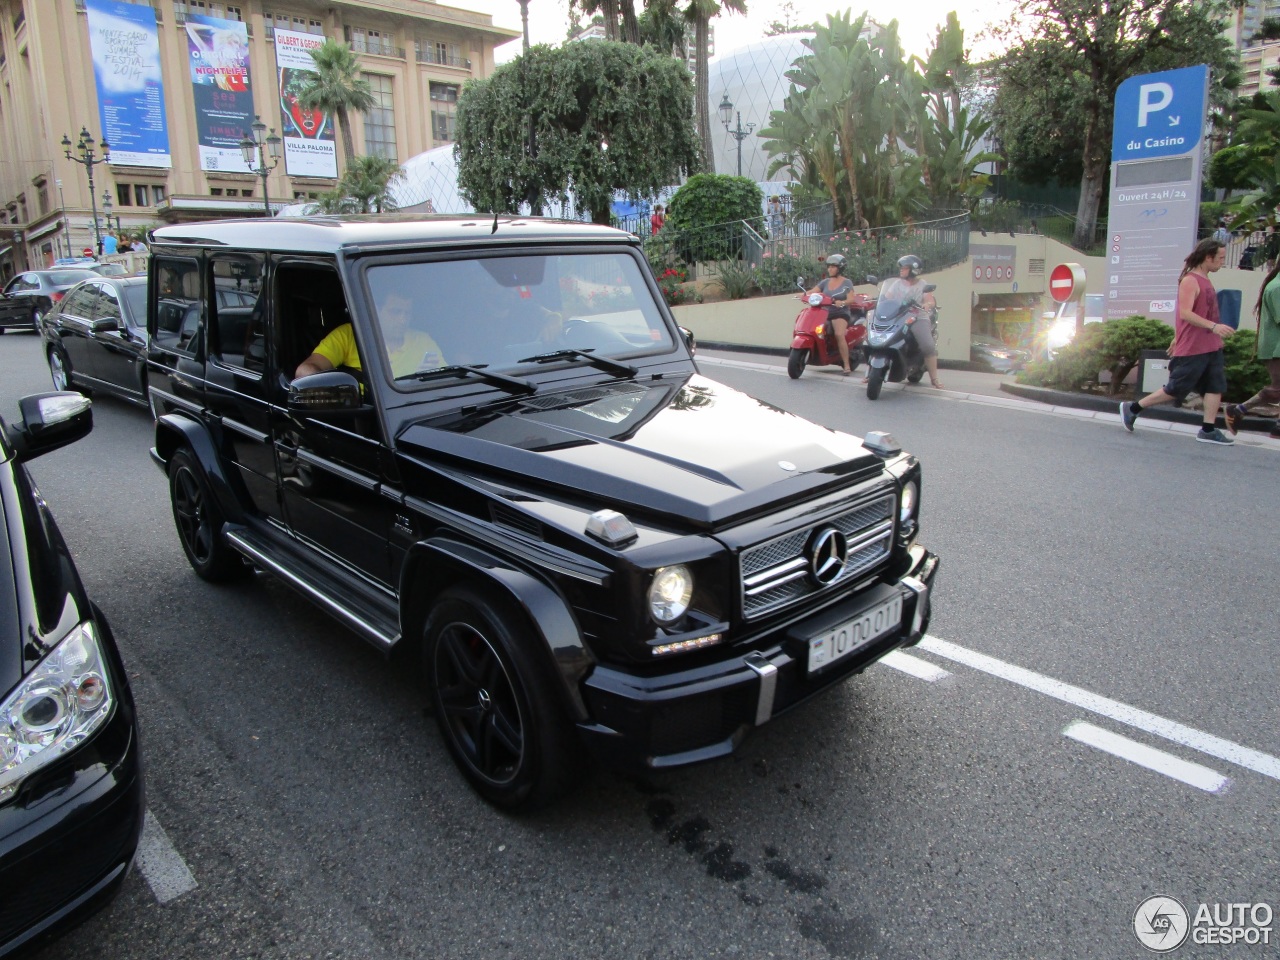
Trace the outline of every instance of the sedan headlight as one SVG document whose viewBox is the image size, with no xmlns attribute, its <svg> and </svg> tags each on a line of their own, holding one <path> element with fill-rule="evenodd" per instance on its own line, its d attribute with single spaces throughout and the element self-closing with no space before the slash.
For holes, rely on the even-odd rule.
<svg viewBox="0 0 1280 960">
<path fill-rule="evenodd" d="M 918 503 L 919 490 L 917 482 L 913 480 L 904 484 L 900 494 L 900 504 L 899 515 L 900 523 L 904 525 L 911 522 L 915 514 Z"/>
<path fill-rule="evenodd" d="M 75 628 L 14 690 L 0 706 L 0 803 L 12 797 L 25 778 L 77 748 L 109 718 L 113 702 L 102 650 L 91 623 L 86 622 Z"/>
<path fill-rule="evenodd" d="M 654 574 L 648 593 L 649 612 L 653 619 L 660 624 L 670 624 L 679 619 L 688 609 L 693 591 L 693 577 L 687 566 L 681 564 L 659 568 Z"/>
</svg>

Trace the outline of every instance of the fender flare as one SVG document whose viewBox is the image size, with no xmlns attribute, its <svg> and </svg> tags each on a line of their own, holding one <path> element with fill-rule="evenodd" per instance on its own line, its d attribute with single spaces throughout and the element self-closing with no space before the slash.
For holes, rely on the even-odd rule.
<svg viewBox="0 0 1280 960">
<path fill-rule="evenodd" d="M 524 615 L 558 681 L 555 686 L 563 705 L 576 723 L 589 719 L 579 686 L 597 662 L 583 643 L 577 620 L 565 599 L 550 584 L 520 568 L 505 558 L 474 545 L 446 537 L 436 537 L 416 543 L 409 551 L 402 568 L 399 590 L 401 599 L 401 634 L 406 636 L 426 619 L 435 598 L 440 592 L 461 581 L 479 583 L 495 590 L 516 606 Z M 430 583 L 430 589 L 423 591 L 419 584 Z"/>
<path fill-rule="evenodd" d="M 213 439 L 204 425 L 188 417 L 171 413 L 162 416 L 156 422 L 156 442 L 154 457 L 167 475 L 169 461 L 180 447 L 187 447 L 199 463 L 223 516 L 230 522 L 239 523 L 244 522 L 244 513 L 241 502 L 222 465 L 222 460 Z"/>
</svg>

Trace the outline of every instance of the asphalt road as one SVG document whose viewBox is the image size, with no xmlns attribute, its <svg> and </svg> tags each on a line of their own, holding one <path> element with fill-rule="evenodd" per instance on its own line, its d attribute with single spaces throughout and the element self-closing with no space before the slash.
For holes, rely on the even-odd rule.
<svg viewBox="0 0 1280 960">
<path fill-rule="evenodd" d="M 473 795 L 454 770 L 412 677 L 273 580 L 216 588 L 191 573 L 172 530 L 165 479 L 146 457 L 152 431 L 145 411 L 102 399 L 89 438 L 30 465 L 87 582 L 118 636 L 140 709 L 154 855 L 110 908 L 39 954 L 40 959 L 82 957 L 86 943 L 109 958 L 696 958 L 1147 957 L 1133 931 L 1135 909 L 1151 894 L 1173 895 L 1187 905 L 1266 902 L 1280 911 L 1277 817 L 1280 805 L 1276 560 L 1280 450 L 1264 447 L 1211 448 L 1172 430 L 1122 431 L 1116 419 L 1081 419 L 890 388 L 873 404 L 850 381 L 812 370 L 793 383 L 769 357 L 705 356 L 703 373 L 839 430 L 888 429 L 924 461 L 923 540 L 944 558 L 930 639 L 894 666 L 880 664 L 828 696 L 759 730 L 735 758 L 638 782 L 598 772 L 557 808 L 529 819 L 499 815 Z M 36 337 L 0 337 L 0 410 L 10 417 L 20 395 L 49 388 Z M 1268 946 L 1182 946 L 1173 956 L 1275 956 L 1276 936 Z M 1119 735 L 1149 767 L 1099 749 Z M 161 859 L 191 881 L 166 884 Z"/>
</svg>

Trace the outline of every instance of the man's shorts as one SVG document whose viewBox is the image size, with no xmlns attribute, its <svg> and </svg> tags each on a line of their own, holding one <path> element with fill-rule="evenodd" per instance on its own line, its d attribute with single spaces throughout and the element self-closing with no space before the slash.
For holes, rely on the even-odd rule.
<svg viewBox="0 0 1280 960">
<path fill-rule="evenodd" d="M 1180 403 L 1193 391 L 1203 396 L 1207 394 L 1224 394 L 1227 386 L 1224 364 L 1224 354 L 1222 349 L 1209 353 L 1172 357 L 1169 363 L 1169 378 L 1164 390 Z"/>
</svg>

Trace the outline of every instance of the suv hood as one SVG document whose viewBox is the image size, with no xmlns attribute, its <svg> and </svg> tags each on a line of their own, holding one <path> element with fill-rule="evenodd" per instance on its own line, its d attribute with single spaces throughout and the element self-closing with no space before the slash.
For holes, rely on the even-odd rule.
<svg viewBox="0 0 1280 960">
<path fill-rule="evenodd" d="M 528 488 L 546 487 L 634 514 L 638 510 L 677 518 L 711 530 L 782 501 L 792 503 L 833 487 L 855 482 L 881 470 L 882 460 L 862 447 L 859 439 L 815 424 L 711 380 L 694 376 L 685 379 L 615 382 L 538 395 L 472 411 L 412 423 L 398 436 L 397 449 L 413 458 Z"/>
</svg>

